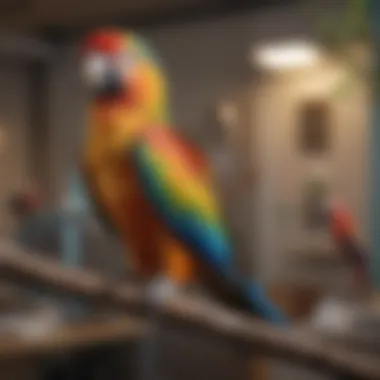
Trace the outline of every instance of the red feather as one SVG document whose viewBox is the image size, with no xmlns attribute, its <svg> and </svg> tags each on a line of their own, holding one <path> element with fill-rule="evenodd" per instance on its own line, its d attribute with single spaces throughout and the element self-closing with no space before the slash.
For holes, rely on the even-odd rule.
<svg viewBox="0 0 380 380">
<path fill-rule="evenodd" d="M 169 128 L 170 134 L 167 128 L 161 128 L 153 127 L 151 128 L 147 128 L 144 134 L 144 136 L 147 140 L 152 142 L 153 144 L 157 144 L 157 143 L 166 149 L 171 149 L 171 145 L 174 137 L 176 142 L 176 148 L 180 150 L 183 155 L 186 156 L 187 163 L 190 163 L 191 168 L 196 172 L 208 173 L 209 169 L 208 163 L 206 158 L 203 152 L 198 148 L 192 144 L 179 134 Z"/>
<path fill-rule="evenodd" d="M 99 30 L 92 33 L 86 37 L 82 46 L 82 53 L 85 53 L 89 51 L 96 51 L 108 54 L 114 54 L 121 51 L 123 44 L 123 40 L 122 36 L 119 32 L 112 30 Z"/>
</svg>

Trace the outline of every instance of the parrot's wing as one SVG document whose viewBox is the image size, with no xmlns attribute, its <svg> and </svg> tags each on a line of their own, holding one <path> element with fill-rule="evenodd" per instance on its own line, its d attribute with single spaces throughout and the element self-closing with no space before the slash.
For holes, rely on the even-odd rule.
<svg viewBox="0 0 380 380">
<path fill-rule="evenodd" d="M 151 129 L 132 147 L 132 164 L 141 183 L 144 194 L 171 233 L 185 243 L 202 263 L 206 264 L 207 274 L 207 281 L 212 290 L 230 304 L 245 310 L 249 310 L 270 321 L 283 322 L 287 319 L 271 302 L 257 282 L 244 282 L 235 271 L 232 254 L 232 250 L 211 183 L 211 178 L 208 172 L 206 162 L 201 153 L 189 145 L 172 131 L 165 129 Z"/>
<path fill-rule="evenodd" d="M 189 247 L 194 253 L 199 255 L 198 258 L 222 274 L 228 274 L 233 268 L 232 252 L 231 247 L 212 186 L 205 159 L 201 153 L 189 145 L 180 137 L 170 130 L 157 128 L 148 130 L 132 149 L 132 161 L 146 197 L 151 203 L 155 210 L 172 233 Z"/>
</svg>

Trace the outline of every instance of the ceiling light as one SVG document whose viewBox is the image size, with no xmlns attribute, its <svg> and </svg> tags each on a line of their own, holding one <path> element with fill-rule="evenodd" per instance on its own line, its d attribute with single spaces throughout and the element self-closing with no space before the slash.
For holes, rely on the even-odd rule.
<svg viewBox="0 0 380 380">
<path fill-rule="evenodd" d="M 275 70 L 284 70 L 300 68 L 310 66 L 316 63 L 320 57 L 320 53 L 317 47 L 311 43 L 307 42 L 288 41 L 290 42 L 285 42 L 265 45 L 254 49 L 252 58 L 255 64 L 264 69 Z"/>
</svg>

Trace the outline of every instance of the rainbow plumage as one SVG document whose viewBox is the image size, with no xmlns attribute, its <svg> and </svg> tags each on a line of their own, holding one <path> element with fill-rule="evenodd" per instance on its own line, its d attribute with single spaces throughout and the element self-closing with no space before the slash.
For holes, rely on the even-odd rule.
<svg viewBox="0 0 380 380">
<path fill-rule="evenodd" d="M 133 160 L 136 166 L 138 175 L 143 185 L 143 190 L 146 197 L 155 207 L 158 214 L 165 222 L 173 234 L 179 237 L 200 259 L 205 260 L 216 267 L 221 273 L 226 273 L 232 268 L 232 248 L 216 200 L 215 194 L 212 190 L 211 182 L 209 177 L 197 160 L 195 152 L 190 152 L 186 146 L 172 131 L 157 128 L 148 130 L 146 135 L 135 145 L 132 152 Z"/>
<path fill-rule="evenodd" d="M 89 192 L 102 217 L 114 229 L 131 252 L 135 270 L 141 275 L 149 278 L 163 274 L 176 283 L 186 283 L 192 280 L 200 280 L 228 303 L 252 311 L 270 320 L 282 320 L 282 315 L 264 296 L 259 285 L 242 281 L 234 270 L 232 246 L 213 189 L 206 161 L 202 153 L 188 143 L 170 128 L 165 79 L 159 64 L 145 43 L 137 36 L 116 31 L 97 31 L 85 40 L 84 49 L 85 66 L 90 68 L 89 85 L 92 96 L 88 129 L 85 142 L 83 160 L 83 171 Z"/>
</svg>

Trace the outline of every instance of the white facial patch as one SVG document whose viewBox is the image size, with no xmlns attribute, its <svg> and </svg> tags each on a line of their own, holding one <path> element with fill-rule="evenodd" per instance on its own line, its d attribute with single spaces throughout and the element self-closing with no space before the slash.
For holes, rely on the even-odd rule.
<svg viewBox="0 0 380 380">
<path fill-rule="evenodd" d="M 107 71 L 109 64 L 108 58 L 100 54 L 92 54 L 87 56 L 84 60 L 83 65 L 83 75 L 86 82 L 91 86 L 96 86 L 100 84 L 104 80 L 104 76 Z"/>
</svg>

